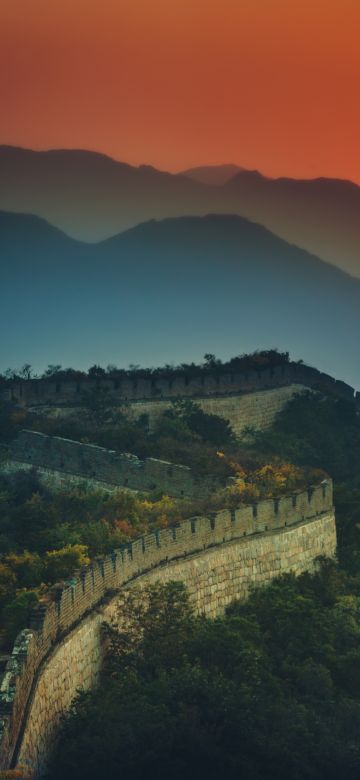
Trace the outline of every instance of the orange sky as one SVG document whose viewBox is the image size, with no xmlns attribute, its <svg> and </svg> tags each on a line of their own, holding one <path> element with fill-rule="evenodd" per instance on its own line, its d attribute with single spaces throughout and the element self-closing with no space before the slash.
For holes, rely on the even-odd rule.
<svg viewBox="0 0 360 780">
<path fill-rule="evenodd" d="M 323 175 L 350 178 L 360 183 L 360 0 L 0 0 L 0 142 L 40 148 L 59 147 L 82 147 L 100 150 L 134 164 L 147 162 L 172 171 L 198 164 L 230 161 L 274 175 L 314 176 Z"/>
</svg>

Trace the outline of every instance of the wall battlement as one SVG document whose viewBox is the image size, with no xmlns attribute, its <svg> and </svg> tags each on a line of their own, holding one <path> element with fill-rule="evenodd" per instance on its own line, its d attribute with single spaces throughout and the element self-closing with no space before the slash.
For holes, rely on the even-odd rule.
<svg viewBox="0 0 360 780">
<path fill-rule="evenodd" d="M 104 482 L 118 487 L 145 492 L 161 490 L 173 497 L 182 498 L 204 498 L 224 485 L 215 477 L 197 474 L 189 467 L 152 458 L 141 460 L 135 455 L 108 450 L 99 446 L 48 435 L 29 430 L 23 430 L 13 442 L 11 448 L 12 459 L 20 464 L 27 464 L 82 477 L 99 482 Z"/>
<path fill-rule="evenodd" d="M 317 555 L 334 555 L 336 542 L 331 479 L 308 490 L 205 516 L 193 517 L 173 527 L 153 532 L 93 562 L 68 582 L 54 586 L 34 611 L 30 627 L 21 633 L 17 639 L 0 687 L 1 760 L 0 767 L 5 769 L 17 761 L 31 767 L 39 778 L 61 713 L 69 707 L 77 689 L 90 687 L 97 678 L 101 663 L 101 624 L 117 593 L 134 581 L 145 584 L 157 580 L 182 579 L 189 588 L 190 596 L 197 611 L 210 615 L 219 614 L 234 598 L 245 597 L 251 585 L 265 583 L 282 572 L 292 570 L 296 573 L 315 568 Z"/>
<path fill-rule="evenodd" d="M 246 393 L 294 384 L 298 384 L 327 393 L 334 394 L 346 399 L 360 401 L 360 394 L 344 382 L 336 380 L 330 376 L 311 367 L 296 363 L 289 363 L 258 371 L 228 372 L 201 372 L 187 375 L 184 373 L 166 376 L 154 376 L 154 378 L 135 378 L 127 377 L 118 379 L 107 377 L 98 379 L 82 378 L 78 380 L 64 379 L 57 380 L 45 379 L 33 379 L 5 383 L 0 390 L 0 400 L 15 401 L 22 406 L 51 405 L 81 405 L 84 394 L 90 392 L 96 387 L 100 386 L 109 390 L 109 402 L 114 404 L 126 401 L 151 400 L 184 397 L 196 398 L 239 393 Z"/>
</svg>

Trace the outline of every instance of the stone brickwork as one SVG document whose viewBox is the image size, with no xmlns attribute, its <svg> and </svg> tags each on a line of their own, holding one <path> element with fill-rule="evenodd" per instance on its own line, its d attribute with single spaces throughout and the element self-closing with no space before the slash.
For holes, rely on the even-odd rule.
<svg viewBox="0 0 360 780">
<path fill-rule="evenodd" d="M 35 777 L 39 776 L 49 751 L 49 747 L 58 726 L 61 715 L 69 709 L 78 690 L 89 690 L 96 682 L 99 676 L 102 660 L 101 626 L 105 618 L 105 613 L 99 610 L 85 618 L 76 629 L 67 636 L 56 647 L 55 651 L 44 665 L 39 676 L 28 710 L 27 720 L 21 740 L 20 752 L 17 764 L 25 766 L 34 771 Z"/>
<path fill-rule="evenodd" d="M 146 585 L 156 582 L 166 583 L 172 580 L 185 582 L 193 605 L 196 612 L 213 618 L 222 613 L 235 598 L 242 599 L 246 598 L 252 586 L 259 586 L 268 582 L 274 577 L 291 570 L 297 575 L 304 571 L 314 571 L 316 567 L 316 556 L 332 557 L 335 550 L 335 532 L 333 515 L 329 514 L 313 522 L 302 524 L 294 529 L 264 533 L 250 539 L 237 540 L 215 549 L 208 549 L 206 554 L 195 555 L 185 561 L 172 562 L 141 577 L 139 585 Z"/>
<path fill-rule="evenodd" d="M 116 487 L 148 492 L 161 490 L 174 498 L 202 498 L 206 497 L 221 487 L 220 481 L 215 477 L 195 474 L 189 467 L 152 458 L 141 460 L 136 456 L 126 453 L 120 453 L 97 446 L 32 431 L 22 430 L 11 446 L 11 457 L 13 462 L 43 468 L 58 474 L 67 473 L 72 476 L 83 477 L 98 483 L 107 483 Z"/>
<path fill-rule="evenodd" d="M 98 490 L 111 493 L 119 490 L 119 486 L 98 480 L 79 476 L 52 469 L 48 469 L 41 467 L 36 467 L 36 473 L 39 480 L 42 484 L 48 487 L 53 491 L 61 491 L 65 489 L 78 488 L 85 490 L 86 492 L 90 490 Z M 0 465 L 0 473 L 5 474 L 13 474 L 22 471 L 32 471 L 34 467 L 27 463 L 8 460 L 5 459 Z M 120 491 L 134 493 L 137 491 L 122 487 Z"/>
<path fill-rule="evenodd" d="M 107 377 L 99 379 L 83 378 L 76 380 L 67 379 L 61 380 L 41 379 L 7 382 L 0 390 L 0 399 L 5 400 L 13 400 L 24 406 L 32 406 L 46 404 L 81 404 L 82 395 L 98 386 L 107 388 L 113 403 L 136 400 L 184 397 L 202 397 L 251 392 L 294 384 L 300 384 L 310 388 L 337 395 L 352 401 L 356 395 L 353 388 L 342 381 L 338 381 L 314 368 L 297 363 L 289 363 L 264 370 L 235 372 L 206 372 L 199 370 L 198 374 L 182 374 L 148 378 L 127 377 L 118 379 Z"/>
<path fill-rule="evenodd" d="M 268 500 L 187 520 L 173 527 L 154 532 L 91 564 L 70 582 L 54 587 L 34 613 L 31 627 L 19 635 L 0 688 L 2 738 L 0 768 L 5 768 L 16 762 L 30 766 L 36 777 L 40 777 L 62 713 L 68 708 L 77 689 L 90 687 L 97 678 L 101 663 L 101 623 L 111 613 L 118 593 L 122 588 L 156 581 L 181 580 L 187 585 L 195 610 L 211 616 L 221 613 L 234 598 L 244 598 L 253 585 L 264 584 L 282 572 L 314 570 L 318 555 L 334 556 L 336 539 L 331 480 L 308 490 L 274 500 Z"/>
<path fill-rule="evenodd" d="M 206 413 L 216 415 L 223 418 L 229 422 L 235 434 L 240 435 L 246 428 L 250 427 L 259 430 L 265 430 L 272 425 L 277 415 L 295 395 L 306 390 L 305 385 L 295 384 L 287 386 L 249 393 L 231 394 L 220 396 L 199 397 L 195 399 L 198 406 Z M 132 402 L 129 406 L 129 414 L 134 420 L 144 414 L 148 415 L 149 421 L 149 427 L 151 431 L 155 428 L 157 422 L 164 412 L 171 407 L 171 400 L 145 401 Z"/>
</svg>

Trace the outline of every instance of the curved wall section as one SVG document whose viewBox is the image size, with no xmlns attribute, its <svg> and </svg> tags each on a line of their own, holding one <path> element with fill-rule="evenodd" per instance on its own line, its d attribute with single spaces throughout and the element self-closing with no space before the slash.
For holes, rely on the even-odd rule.
<svg viewBox="0 0 360 780">
<path fill-rule="evenodd" d="M 5 383 L 0 389 L 0 399 L 5 400 L 12 400 L 24 406 L 33 406 L 45 404 L 59 405 L 81 404 L 82 396 L 99 386 L 106 388 L 113 403 L 130 400 L 206 396 L 212 396 L 242 392 L 247 393 L 292 384 L 300 384 L 326 393 L 335 394 L 346 399 L 359 401 L 359 396 L 351 386 L 302 363 L 289 363 L 260 370 L 236 371 L 232 373 L 225 370 L 213 372 L 195 371 L 187 375 L 183 372 L 166 376 L 166 372 L 150 377 L 125 376 L 118 379 L 109 377 L 95 379 L 83 376 L 78 380 L 69 378 L 59 379 L 33 379 L 22 381 L 16 380 Z"/>
<path fill-rule="evenodd" d="M 225 510 L 209 516 L 191 518 L 175 527 L 148 535 L 85 568 L 77 578 L 52 590 L 48 599 L 35 612 L 31 628 L 21 633 L 16 643 L 1 686 L 2 752 L 0 767 L 5 768 L 15 763 L 28 765 L 40 778 L 61 715 L 69 706 L 77 690 L 89 688 L 96 681 L 101 663 L 101 623 L 111 612 L 118 591 L 134 583 L 141 585 L 156 581 L 181 580 L 187 585 L 195 610 L 211 616 L 221 613 L 233 599 L 246 597 L 251 586 L 265 583 L 283 572 L 313 570 L 318 555 L 333 556 L 336 548 L 335 520 L 332 499 L 332 486 L 330 481 L 312 489 L 276 500 L 268 500 L 234 510 Z"/>
<path fill-rule="evenodd" d="M 307 390 L 306 386 L 299 384 L 291 384 L 265 390 L 234 394 L 229 393 L 219 396 L 195 397 L 196 404 L 206 413 L 216 415 L 228 421 L 236 435 L 241 435 L 246 428 L 253 428 L 259 430 L 265 430 L 272 425 L 278 413 L 283 410 L 289 401 L 296 395 Z M 157 423 L 166 410 L 171 409 L 171 400 L 149 400 L 130 402 L 128 408 L 128 413 L 134 420 L 143 414 L 147 414 L 150 430 L 154 430 Z"/>
<path fill-rule="evenodd" d="M 19 468 L 32 466 L 44 468 L 60 475 L 68 473 L 72 477 L 77 476 L 119 488 L 144 491 L 162 490 L 171 496 L 178 497 L 201 498 L 206 497 L 220 488 L 222 484 L 220 480 L 210 475 L 199 475 L 189 467 L 153 458 L 140 459 L 136 456 L 128 453 L 120 453 L 95 445 L 43 434 L 32 430 L 22 430 L 11 444 L 11 454 L 13 462 L 19 464 Z"/>
</svg>

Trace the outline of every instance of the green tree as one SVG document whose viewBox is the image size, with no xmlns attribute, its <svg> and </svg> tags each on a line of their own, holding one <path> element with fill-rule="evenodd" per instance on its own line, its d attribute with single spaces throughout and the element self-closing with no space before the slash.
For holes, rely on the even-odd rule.
<svg viewBox="0 0 360 780">
<path fill-rule="evenodd" d="M 358 633 L 360 629 L 360 618 L 357 600 L 347 592 L 353 585 L 351 578 L 337 572 L 335 564 L 326 564 L 316 576 L 305 575 L 297 579 L 290 575 L 254 592 L 246 603 L 235 604 L 226 616 L 213 621 L 192 616 L 182 585 L 175 583 L 148 589 L 137 595 L 133 591 L 125 598 L 111 627 L 106 629 L 108 656 L 99 687 L 90 694 L 80 694 L 64 724 L 50 770 L 50 780 L 62 778 L 94 780 L 101 775 L 111 780 L 138 780 L 147 776 L 160 780 L 167 778 L 197 780 L 239 780 L 336 780 L 343 776 L 357 780 L 360 768 L 358 741 L 360 717 Z M 339 577 L 339 589 L 344 594 L 338 601 L 333 582 Z M 350 672 L 355 675 L 356 686 L 350 691 Z M 348 663 L 349 674 L 342 678 Z"/>
<path fill-rule="evenodd" d="M 56 582 L 56 581 L 69 578 L 74 572 L 83 566 L 90 563 L 90 559 L 87 554 L 88 550 L 86 545 L 76 544 L 74 545 L 69 545 L 59 550 L 50 551 L 46 553 L 44 562 L 45 566 L 45 577 L 48 582 Z"/>
<path fill-rule="evenodd" d="M 44 564 L 39 554 L 26 551 L 19 554 L 12 552 L 5 557 L 5 563 L 9 566 L 16 577 L 19 588 L 30 588 L 41 584 L 44 573 Z"/>
<path fill-rule="evenodd" d="M 14 573 L 9 565 L 1 561 L 0 562 L 0 607 L 8 601 L 11 596 L 15 593 L 17 582 L 16 574 Z"/>
<path fill-rule="evenodd" d="M 13 641 L 24 626 L 28 625 L 32 611 L 38 602 L 38 592 L 31 590 L 23 590 L 18 592 L 14 598 L 3 608 L 3 621 L 5 628 L 6 639 L 9 643 Z"/>
</svg>

